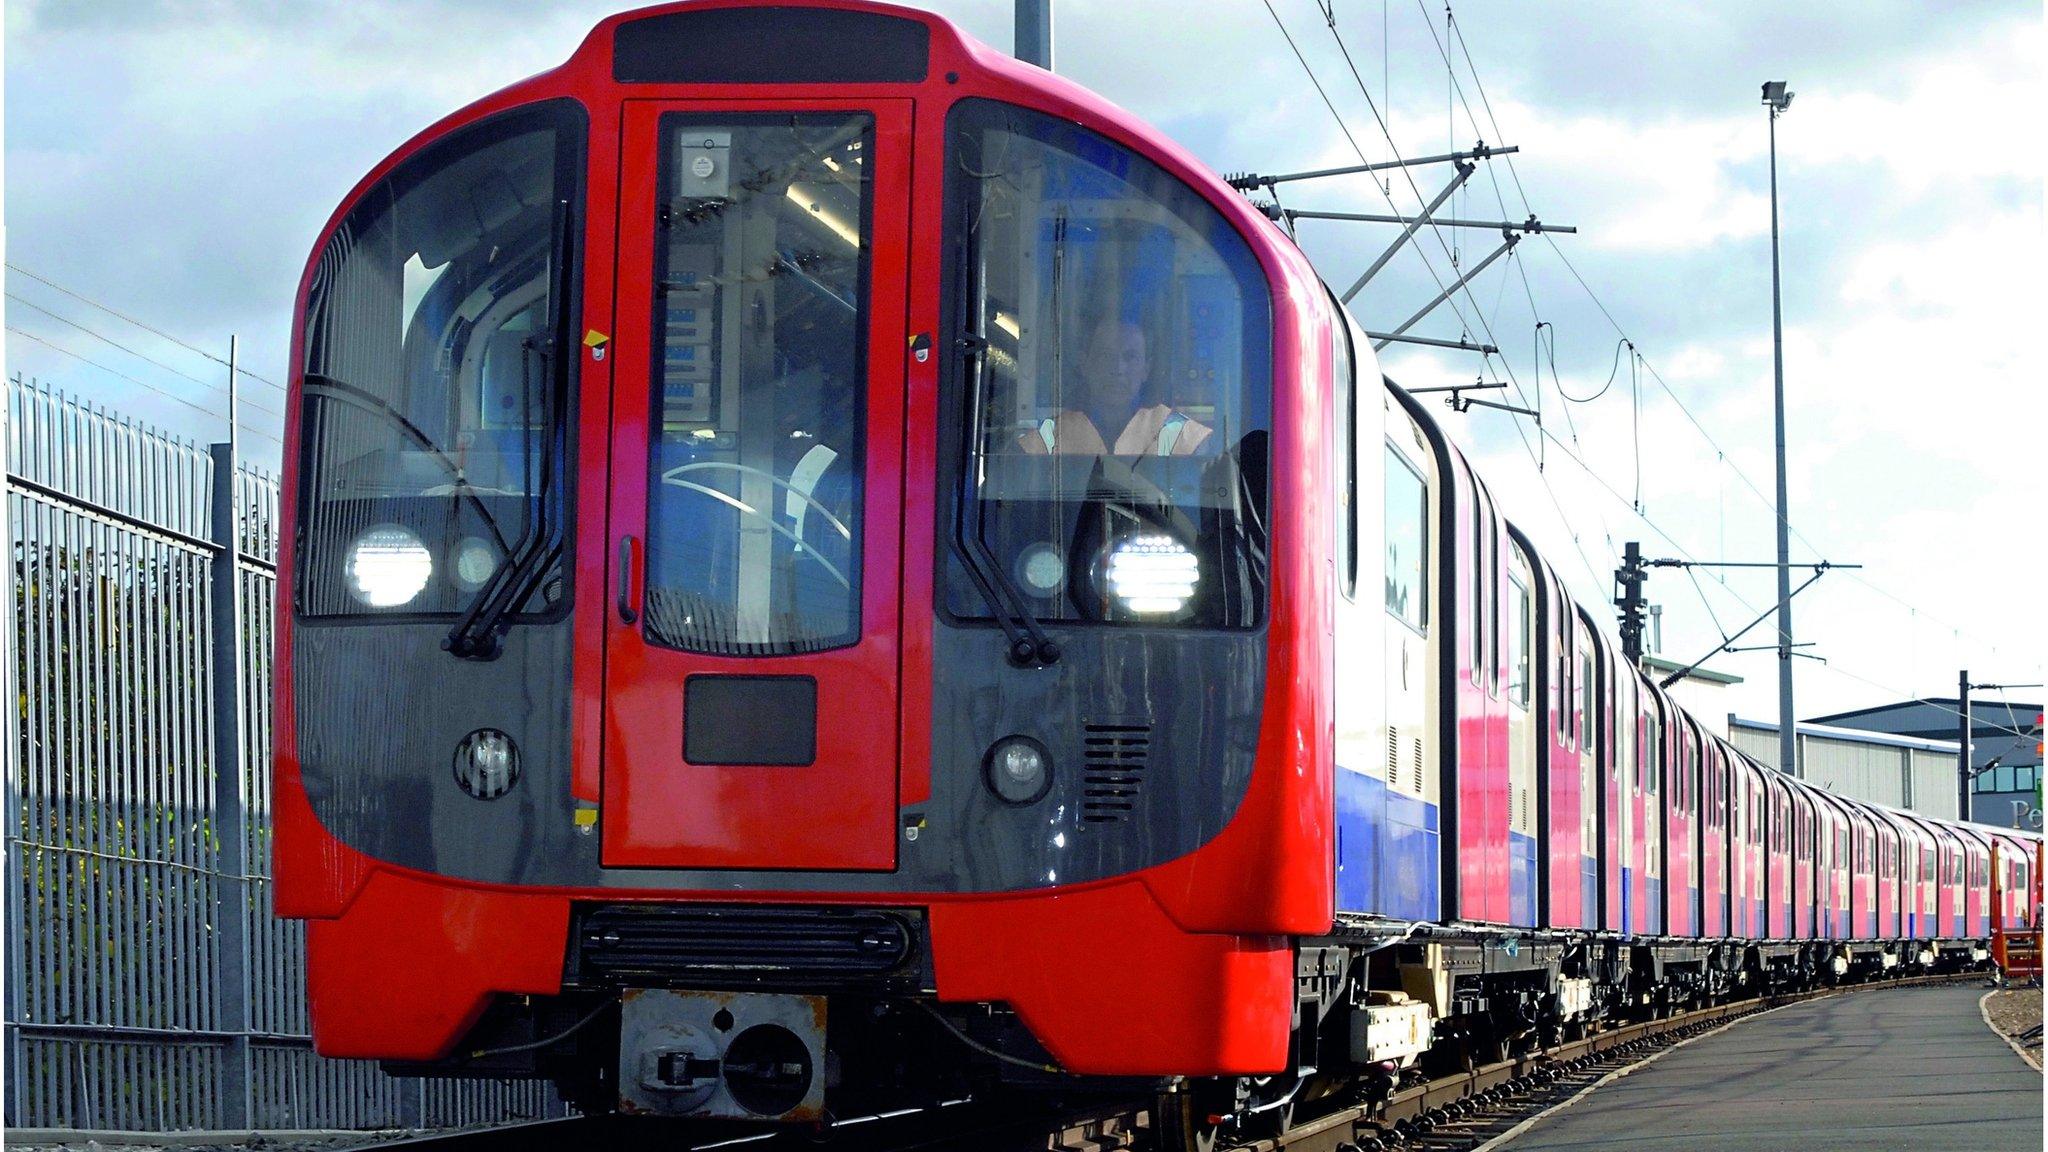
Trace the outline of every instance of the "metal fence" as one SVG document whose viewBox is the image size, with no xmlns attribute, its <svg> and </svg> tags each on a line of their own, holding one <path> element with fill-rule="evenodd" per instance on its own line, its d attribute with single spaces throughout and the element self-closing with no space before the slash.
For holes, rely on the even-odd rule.
<svg viewBox="0 0 2048 1152">
<path fill-rule="evenodd" d="M 7 382 L 4 463 L 12 664 L 6 747 L 6 1126 L 144 1130 L 436 1126 L 561 1114 L 545 1084 L 390 1079 L 372 1063 L 322 1059 L 310 1047 L 303 973 L 304 926 L 272 918 L 269 875 L 271 686 L 278 489 L 274 477 L 234 464 L 227 444 L 201 448 L 17 377 Z"/>
</svg>

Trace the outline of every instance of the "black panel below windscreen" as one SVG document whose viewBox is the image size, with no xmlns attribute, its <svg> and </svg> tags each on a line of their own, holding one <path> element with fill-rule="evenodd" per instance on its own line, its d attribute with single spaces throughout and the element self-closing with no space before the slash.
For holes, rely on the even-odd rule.
<svg viewBox="0 0 2048 1152">
<path fill-rule="evenodd" d="M 293 688 L 302 779 L 313 810 L 331 835 L 373 858 L 439 875 L 497 884 L 606 888 L 888 893 L 1030 891 L 1123 875 L 1183 856 L 1213 839 L 1234 817 L 1254 773 L 1266 686 L 1266 633 L 1096 626 L 1053 631 L 1065 655 L 1052 667 L 1019 668 L 1002 658 L 1003 635 L 993 627 L 935 622 L 930 690 L 931 782 L 929 797 L 903 809 L 897 868 L 890 872 L 701 871 L 603 868 L 601 824 L 579 824 L 570 788 L 569 623 L 511 628 L 497 661 L 457 660 L 439 649 L 445 622 L 299 625 L 293 635 Z M 516 785 L 494 801 L 473 799 L 456 783 L 452 758 L 466 734 L 483 726 L 507 732 L 518 745 L 522 772 Z M 984 772 L 991 743 L 1010 735 L 1027 736 L 1051 754 L 1053 780 L 1041 800 L 1006 805 L 991 792 Z M 765 787 L 783 787 L 780 772 L 769 767 Z"/>
<path fill-rule="evenodd" d="M 725 676 L 701 675 L 689 677 L 685 685 L 683 760 L 692 765 L 803 766 L 816 760 L 817 680 L 807 676 Z"/>
<path fill-rule="evenodd" d="M 558 883 L 570 875 L 596 873 L 598 840 L 578 829 L 570 788 L 569 707 L 571 625 L 565 620 L 551 624 L 512 627 L 497 660 L 459 660 L 442 650 L 446 621 L 297 624 L 292 639 L 294 707 L 302 781 L 315 813 L 331 835 L 373 858 L 437 874 L 514 884 Z M 454 774 L 454 757 L 465 736 L 482 727 L 509 734 L 519 753 L 520 777 L 502 796 L 484 801 L 464 792 Z"/>
<path fill-rule="evenodd" d="M 614 80 L 623 83 L 780 84 L 922 82 L 928 72 L 929 34 L 927 26 L 915 20 L 875 13 L 774 7 L 686 11 L 625 22 L 616 31 L 613 66 Z"/>
</svg>

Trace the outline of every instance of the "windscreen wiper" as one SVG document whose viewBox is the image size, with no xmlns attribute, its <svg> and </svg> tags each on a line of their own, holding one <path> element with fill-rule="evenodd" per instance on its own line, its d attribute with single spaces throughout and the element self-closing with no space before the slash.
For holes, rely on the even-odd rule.
<svg viewBox="0 0 2048 1152">
<path fill-rule="evenodd" d="M 986 504 L 965 477 L 982 475 L 981 463 L 985 455 L 984 390 L 987 338 L 980 333 L 963 333 L 958 348 L 968 377 L 964 400 L 967 410 L 966 476 L 956 476 L 959 497 L 951 543 L 960 560 L 1006 637 L 1009 659 L 1018 666 L 1050 665 L 1058 661 L 1061 650 L 1027 606 L 1024 595 L 986 547 L 985 536 Z M 954 310 L 964 321 L 979 284 L 970 240 L 962 243 L 956 281 L 961 287 Z M 971 225 L 963 235 L 974 236 Z"/>
<path fill-rule="evenodd" d="M 530 599 L 543 577 L 552 570 L 563 549 L 563 528 L 548 512 L 555 502 L 548 499 L 556 479 L 556 463 L 566 449 L 565 421 L 554 417 L 560 406 L 552 401 L 541 416 L 549 434 L 537 483 L 528 483 L 528 530 L 519 547 L 475 595 L 467 611 L 443 640 L 443 648 L 460 659 L 493 660 L 499 653 L 505 619 Z M 551 340 L 528 340 L 522 343 L 522 361 L 540 360 L 544 368 L 552 362 Z"/>
<path fill-rule="evenodd" d="M 415 443 L 450 475 L 454 482 L 451 486 L 453 492 L 472 503 L 501 551 L 510 550 L 501 529 L 489 507 L 477 497 L 462 468 L 439 444 L 394 406 L 367 389 L 319 374 L 307 373 L 302 378 L 302 388 L 308 394 L 341 402 L 380 416 Z"/>
<path fill-rule="evenodd" d="M 467 611 L 444 638 L 443 648 L 460 659 L 491 660 L 499 656 L 506 619 L 529 600 L 566 551 L 566 516 L 549 516 L 550 509 L 560 511 L 566 499 L 551 499 L 568 451 L 567 386 L 568 370 L 559 350 L 575 346 L 568 336 L 571 295 L 562 291 L 553 335 L 522 340 L 522 394 L 533 395 L 526 376 L 533 362 L 538 360 L 550 384 L 540 418 L 548 436 L 537 483 L 527 483 L 528 508 L 527 529 L 519 547 L 476 593 Z M 553 224 L 552 251 L 559 254 L 558 269 L 574 269 L 568 201 L 557 201 Z"/>
</svg>

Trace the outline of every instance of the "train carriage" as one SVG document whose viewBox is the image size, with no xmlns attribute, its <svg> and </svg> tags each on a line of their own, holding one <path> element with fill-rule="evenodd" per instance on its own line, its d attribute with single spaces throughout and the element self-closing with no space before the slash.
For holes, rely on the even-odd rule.
<svg viewBox="0 0 2048 1152">
<path fill-rule="evenodd" d="M 1588 724 L 1597 680 L 1590 645 L 1580 639 L 1576 609 L 1553 568 L 1539 559 L 1528 562 L 1537 553 L 1524 534 L 1509 526 L 1519 563 L 1527 566 L 1535 612 L 1533 627 L 1536 642 L 1530 656 L 1536 681 L 1536 799 L 1534 856 L 1539 872 L 1539 924 L 1545 928 L 1586 929 L 1596 925 L 1599 905 L 1599 771 Z"/>
<path fill-rule="evenodd" d="M 1738 935 L 1734 888 L 1739 875 L 1733 869 L 1734 852 L 1738 851 L 1731 822 L 1734 781 L 1729 753 L 1710 734 L 1702 731 L 1701 810 L 1700 886 L 1701 932 L 1704 937 L 1722 939 Z"/>
<path fill-rule="evenodd" d="M 1752 939 L 1766 938 L 1770 889 L 1771 830 L 1767 807 L 1769 795 L 1763 768 L 1747 756 L 1732 750 L 1728 751 L 1735 780 L 1730 796 L 1737 814 L 1735 842 L 1740 846 L 1731 857 L 1731 888 L 1736 894 L 1736 936 Z"/>
<path fill-rule="evenodd" d="M 1846 933 L 1850 938 L 1872 940 L 1879 938 L 1877 838 L 1872 813 L 1862 805 L 1851 802 L 1847 810 L 1851 821 L 1851 842 L 1852 862 L 1850 902 L 1851 914 Z"/>
<path fill-rule="evenodd" d="M 1939 862 L 1936 838 L 1924 824 L 1909 813 L 1895 812 L 1894 817 L 1902 829 L 1904 850 L 1909 858 L 1910 884 L 1907 890 L 1905 935 L 1916 940 L 1932 940 L 1940 934 L 1939 898 Z"/>
<path fill-rule="evenodd" d="M 1427 409 L 1381 373 L 1369 339 L 1270 215 L 1150 127 L 1063 79 L 1004 57 L 929 14 L 861 0 L 691 0 L 605 19 L 560 67 L 458 110 L 398 149 L 350 192 L 315 242 L 296 301 L 279 590 L 275 899 L 280 914 L 304 920 L 316 1047 L 423 1075 L 552 1078 L 579 1108 L 811 1123 L 999 1090 L 1150 1085 L 1165 1138 L 1190 1148 L 1310 1102 L 1387 1091 L 1418 1068 L 1462 1067 L 1669 1006 L 1821 979 L 1818 942 L 1916 937 L 1910 965 L 1977 963 L 1992 922 L 2024 922 L 2039 841 L 1840 803 L 1742 756 L 1638 674 Z"/>
<path fill-rule="evenodd" d="M 1353 445 L 1346 474 L 1358 528 L 1344 536 L 1344 565 L 1336 614 L 1340 637 L 1378 637 L 1378 641 L 1338 644 L 1339 677 L 1378 686 L 1380 706 L 1339 709 L 1335 798 L 1337 911 L 1410 922 L 1431 921 L 1442 916 L 1442 794 L 1439 728 L 1442 694 L 1438 647 L 1431 639 L 1443 631 L 1439 587 L 1441 492 L 1438 465 L 1423 425 L 1386 390 L 1350 386 L 1335 392 L 1347 405 L 1343 431 Z M 1335 332 L 1350 381 L 1361 377 L 1353 358 L 1370 365 L 1370 347 L 1353 324 Z"/>
</svg>

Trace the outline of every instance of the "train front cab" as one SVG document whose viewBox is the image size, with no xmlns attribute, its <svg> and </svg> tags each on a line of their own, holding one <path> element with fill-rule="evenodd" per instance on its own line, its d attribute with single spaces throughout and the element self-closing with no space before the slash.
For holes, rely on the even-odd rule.
<svg viewBox="0 0 2048 1152">
<path fill-rule="evenodd" d="M 280 571 L 277 908 L 308 921 L 315 1043 L 329 1055 L 434 1063 L 534 1005 L 512 1032 L 550 1030 L 624 987 L 730 992 L 730 967 L 681 959 L 738 924 L 791 997 L 834 984 L 1003 1006 L 1066 1069 L 1109 1074 L 1272 1072 L 1284 1067 L 1296 988 L 1292 937 L 1328 931 L 1334 900 L 1330 811 L 1329 330 L 1333 313 L 1298 250 L 1188 154 L 1076 87 L 972 43 L 927 14 L 853 3 L 804 6 L 677 5 L 605 20 L 564 66 L 449 116 L 372 172 L 334 215 L 302 281 L 286 463 L 291 551 Z M 1061 438 L 1106 385 L 1052 371 L 1081 364 L 1099 336 L 1170 417 L 1133 452 L 1067 453 Z M 846 930 L 881 959 L 851 976 L 808 948 Z M 1114 927 L 1119 949 L 1073 947 Z"/>
</svg>

